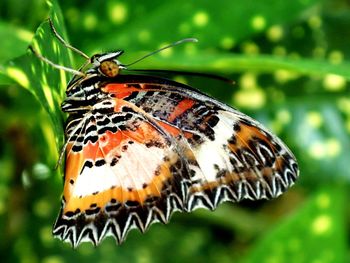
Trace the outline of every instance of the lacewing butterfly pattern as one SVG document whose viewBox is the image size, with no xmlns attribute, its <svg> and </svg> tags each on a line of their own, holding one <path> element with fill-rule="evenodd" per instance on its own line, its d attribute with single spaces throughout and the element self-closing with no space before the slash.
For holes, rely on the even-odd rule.
<svg viewBox="0 0 350 263">
<path fill-rule="evenodd" d="M 54 67 L 72 73 L 74 76 L 68 84 L 65 98 L 61 106 L 62 110 L 69 115 L 65 128 L 66 141 L 59 162 L 65 154 L 65 170 L 62 206 L 53 229 L 53 235 L 71 244 L 75 247 L 85 240 L 97 245 L 107 236 L 113 236 L 119 244 L 125 240 L 129 230 L 135 228 L 145 232 L 153 222 L 167 223 L 174 211 L 190 212 L 198 208 L 214 209 L 224 201 L 238 202 L 244 199 L 254 200 L 275 198 L 288 189 L 298 177 L 299 172 L 296 160 L 292 153 L 283 142 L 255 120 L 235 109 L 216 100 L 192 87 L 164 78 L 139 74 L 123 74 L 129 66 L 157 52 L 184 42 L 195 42 L 195 39 L 185 39 L 151 53 L 128 65 L 122 63 L 118 60 L 124 51 L 108 52 L 90 57 L 68 44 L 58 33 L 49 18 L 52 32 L 62 44 L 85 58 L 87 62 L 77 70 L 58 65 L 44 57 L 31 47 L 32 52 L 40 59 Z"/>
</svg>

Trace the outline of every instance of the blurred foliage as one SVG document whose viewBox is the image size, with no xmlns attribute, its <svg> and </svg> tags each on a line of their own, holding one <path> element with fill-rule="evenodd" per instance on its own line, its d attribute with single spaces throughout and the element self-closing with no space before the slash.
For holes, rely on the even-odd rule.
<svg viewBox="0 0 350 263">
<path fill-rule="evenodd" d="M 54 263 L 79 261 L 94 262 L 349 262 L 348 230 L 350 219 L 347 203 L 350 178 L 350 98 L 349 94 L 350 62 L 350 4 L 345 0 L 281 0 L 189 1 L 185 0 L 163 1 L 81 1 L 49 2 L 34 0 L 10 0 L 0 2 L 0 134 L 0 250 L 1 262 Z M 59 109 L 70 76 L 43 63 L 26 49 L 30 43 L 44 56 L 61 65 L 79 67 L 83 59 L 74 56 L 54 38 L 45 19 L 52 16 L 59 32 L 72 44 L 88 54 L 109 50 L 123 49 L 127 52 L 121 59 L 125 64 L 168 43 L 187 37 L 196 37 L 201 41 L 197 44 L 186 44 L 153 56 L 133 66 L 139 68 L 172 69 L 222 74 L 236 81 L 233 87 L 215 80 L 181 76 L 176 76 L 177 81 L 184 81 L 238 108 L 259 120 L 280 136 L 290 147 L 299 161 L 301 174 L 296 186 L 276 200 L 223 205 L 214 212 L 199 210 L 191 214 L 175 214 L 168 226 L 154 225 L 145 236 L 133 230 L 124 244 L 118 248 L 110 237 L 95 249 L 89 244 L 84 244 L 75 250 L 51 237 L 51 226 L 59 209 L 62 186 L 62 170 L 53 170 L 63 143 L 63 121 L 65 117 Z"/>
</svg>

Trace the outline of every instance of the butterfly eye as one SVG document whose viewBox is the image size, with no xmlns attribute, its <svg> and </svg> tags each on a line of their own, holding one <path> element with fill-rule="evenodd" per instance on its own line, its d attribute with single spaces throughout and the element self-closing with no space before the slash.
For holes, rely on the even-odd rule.
<svg viewBox="0 0 350 263">
<path fill-rule="evenodd" d="M 100 72 L 104 75 L 108 77 L 114 77 L 118 75 L 120 70 L 120 66 L 114 61 L 110 60 L 102 61 L 99 67 Z"/>
</svg>

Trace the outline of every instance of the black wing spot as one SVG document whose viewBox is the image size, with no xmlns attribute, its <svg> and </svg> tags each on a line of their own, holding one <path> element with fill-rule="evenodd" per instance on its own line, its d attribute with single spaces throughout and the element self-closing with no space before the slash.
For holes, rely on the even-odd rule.
<svg viewBox="0 0 350 263">
<path fill-rule="evenodd" d="M 111 166 L 115 166 L 118 162 L 119 158 L 115 157 L 114 157 L 111 162 L 110 164 Z"/>
<path fill-rule="evenodd" d="M 214 127 L 216 126 L 219 121 L 220 120 L 218 116 L 214 115 L 212 115 L 208 120 L 207 122 L 209 126 L 213 128 Z"/>
<path fill-rule="evenodd" d="M 130 112 L 135 113 L 135 111 L 130 107 L 124 106 L 123 108 L 122 106 L 122 111 L 125 112 Z"/>
<path fill-rule="evenodd" d="M 97 167 L 104 166 L 102 165 L 106 164 L 106 161 L 104 159 L 100 159 L 96 161 L 95 160 L 95 164 Z"/>
<path fill-rule="evenodd" d="M 81 170 L 80 174 L 83 172 L 85 167 L 90 168 L 94 167 L 93 166 L 93 162 L 88 160 L 86 160 Z"/>
<path fill-rule="evenodd" d="M 117 211 L 121 208 L 121 204 L 116 204 L 112 205 L 109 205 L 105 207 L 106 212 L 110 212 Z"/>
<path fill-rule="evenodd" d="M 228 140 L 228 143 L 234 145 L 237 143 L 237 138 L 235 136 L 231 136 Z"/>
<path fill-rule="evenodd" d="M 154 174 L 155 176 L 159 176 L 161 172 L 160 173 L 160 169 L 156 169 L 158 170 L 155 170 Z"/>
<path fill-rule="evenodd" d="M 75 145 L 72 147 L 72 151 L 75 152 L 80 152 L 82 150 L 82 146 L 80 145 Z"/>
<path fill-rule="evenodd" d="M 101 121 L 97 121 L 97 125 L 102 126 L 104 126 L 110 123 L 110 119 L 107 117 L 105 118 L 103 118 L 105 119 Z"/>
<path fill-rule="evenodd" d="M 128 145 L 123 145 L 122 148 L 122 152 L 123 152 L 127 151 L 128 147 Z"/>
<path fill-rule="evenodd" d="M 87 215 L 91 215 L 96 214 L 101 210 L 99 209 L 101 208 L 97 207 L 93 209 L 89 209 L 85 211 L 86 216 Z"/>
<path fill-rule="evenodd" d="M 94 125 L 90 125 L 86 130 L 86 134 L 91 133 L 89 132 L 97 131 L 97 127 Z"/>
<path fill-rule="evenodd" d="M 239 132 L 241 129 L 240 123 L 236 123 L 233 125 L 233 129 L 235 132 Z"/>
<path fill-rule="evenodd" d="M 95 143 L 98 139 L 98 136 L 89 136 L 84 139 L 84 144 L 87 144 L 90 140 L 91 143 Z"/>
</svg>

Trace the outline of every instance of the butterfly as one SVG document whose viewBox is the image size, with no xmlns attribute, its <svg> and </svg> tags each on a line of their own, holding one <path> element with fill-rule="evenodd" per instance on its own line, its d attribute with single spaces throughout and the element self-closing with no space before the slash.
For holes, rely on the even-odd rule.
<svg viewBox="0 0 350 263">
<path fill-rule="evenodd" d="M 65 128 L 66 143 L 64 147 L 66 155 L 63 197 L 61 210 L 53 229 L 54 236 L 70 243 L 75 247 L 85 240 L 97 245 L 107 236 L 113 236 L 119 244 L 124 241 L 130 229 L 137 228 L 143 233 L 155 222 L 167 223 L 174 211 L 190 212 L 198 208 L 214 209 L 224 201 L 238 202 L 244 199 L 254 200 L 275 198 L 288 189 L 298 177 L 299 172 L 296 159 L 284 143 L 254 119 L 190 86 L 164 78 L 139 74 L 122 74 L 128 68 L 118 60 L 124 51 L 96 54 L 90 57 L 66 43 L 49 21 L 54 34 L 63 44 L 86 58 L 87 62 L 78 70 L 70 69 L 54 64 L 31 48 L 39 58 L 57 68 L 72 72 L 74 76 L 67 86 L 66 97 L 61 106 L 62 110 L 69 115 Z M 193 42 L 193 39 L 186 39 L 156 51 L 156 52 L 183 42 Z"/>
</svg>

